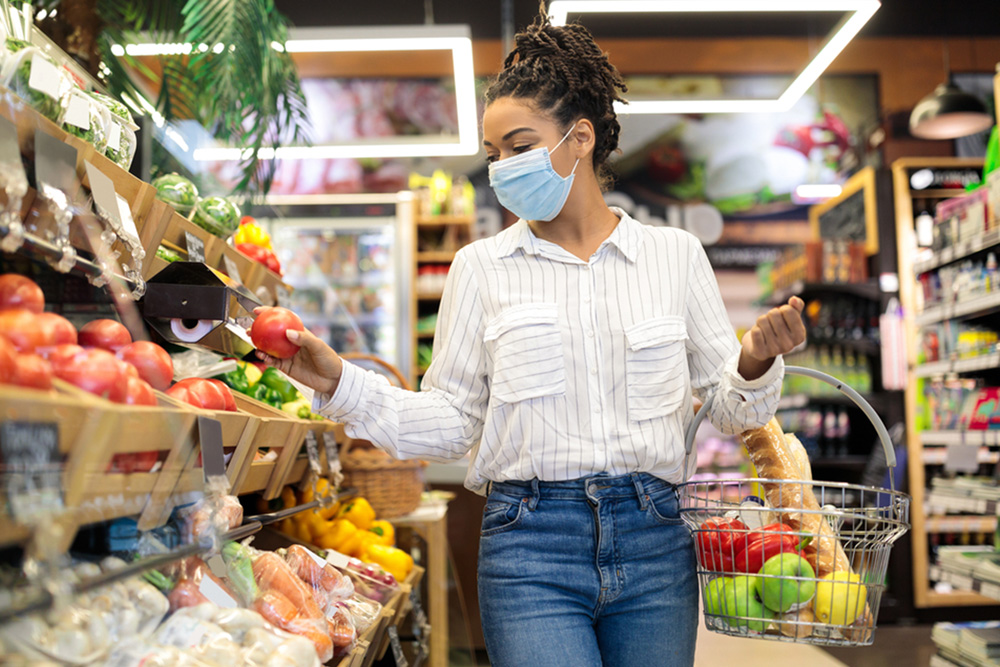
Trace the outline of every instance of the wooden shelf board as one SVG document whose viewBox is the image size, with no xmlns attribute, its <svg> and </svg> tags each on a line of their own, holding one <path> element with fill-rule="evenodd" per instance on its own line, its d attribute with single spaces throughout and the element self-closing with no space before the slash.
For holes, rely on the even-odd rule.
<svg viewBox="0 0 1000 667">
<path fill-rule="evenodd" d="M 415 220 L 416 225 L 420 227 L 429 227 L 455 225 L 473 225 L 475 221 L 475 216 L 462 216 L 442 215 L 428 217 L 418 216 Z"/>
<path fill-rule="evenodd" d="M 417 292 L 416 297 L 418 300 L 429 301 L 429 300 L 438 301 L 442 298 L 444 292 Z"/>
<path fill-rule="evenodd" d="M 456 253 L 452 251 L 426 251 L 422 252 L 417 252 L 415 258 L 418 263 L 449 263 L 454 260 Z"/>
<path fill-rule="evenodd" d="M 910 194 L 911 198 L 916 199 L 924 198 L 947 199 L 955 197 L 966 193 L 965 189 L 957 188 L 943 188 L 939 189 L 915 190 L 911 189 Z"/>
<path fill-rule="evenodd" d="M 940 593 L 932 590 L 927 592 L 926 597 L 926 604 L 917 606 L 932 607 L 965 606 L 992 606 L 997 604 L 997 601 L 977 593 L 961 591 L 950 593 Z"/>
<path fill-rule="evenodd" d="M 433 339 L 435 332 L 433 331 L 417 331 L 414 336 L 418 339 Z"/>
</svg>

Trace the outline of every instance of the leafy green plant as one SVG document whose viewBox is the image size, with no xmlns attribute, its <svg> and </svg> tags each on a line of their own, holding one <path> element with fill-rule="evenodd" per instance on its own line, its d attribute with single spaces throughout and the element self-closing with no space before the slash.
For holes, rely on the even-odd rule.
<svg viewBox="0 0 1000 667">
<path fill-rule="evenodd" d="M 294 62 L 281 46 L 287 39 L 287 20 L 275 9 L 274 0 L 33 0 L 36 9 L 48 9 L 48 16 L 39 26 L 107 86 L 116 97 L 126 95 L 135 100 L 157 90 L 154 106 L 166 120 L 197 119 L 219 140 L 244 149 L 241 161 L 242 177 L 235 189 L 235 193 L 265 195 L 274 177 L 276 161 L 257 159 L 260 148 L 306 143 L 308 124 L 305 101 Z M 150 59 L 112 53 L 113 48 L 141 42 L 192 44 L 191 55 L 162 55 Z"/>
</svg>

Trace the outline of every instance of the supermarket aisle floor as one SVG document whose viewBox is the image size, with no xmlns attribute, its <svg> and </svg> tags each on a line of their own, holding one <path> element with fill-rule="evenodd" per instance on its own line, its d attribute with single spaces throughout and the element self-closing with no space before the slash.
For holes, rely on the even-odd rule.
<svg viewBox="0 0 1000 667">
<path fill-rule="evenodd" d="M 740 667 L 798 667 L 802 665 L 813 667 L 842 667 L 846 664 L 833 657 L 818 647 L 774 641 L 754 640 L 732 637 L 711 632 L 700 623 L 696 650 L 695 667 L 718 667 L 722 665 L 740 665 Z"/>
</svg>

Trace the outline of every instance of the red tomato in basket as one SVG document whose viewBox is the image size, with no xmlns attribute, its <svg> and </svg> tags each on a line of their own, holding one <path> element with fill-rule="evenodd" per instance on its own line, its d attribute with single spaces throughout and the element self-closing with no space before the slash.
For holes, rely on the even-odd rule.
<svg viewBox="0 0 1000 667">
<path fill-rule="evenodd" d="M 20 353 L 34 353 L 36 348 L 44 344 L 42 332 L 37 323 L 37 314 L 25 309 L 12 309 L 0 311 L 0 334 L 5 335 Z"/>
<path fill-rule="evenodd" d="M 20 354 L 15 359 L 15 371 L 11 383 L 18 386 L 47 390 L 51 389 L 53 373 L 52 366 L 47 360 L 36 354 Z"/>
<path fill-rule="evenodd" d="M 18 354 L 16 349 L 12 343 L 4 336 L 0 335 L 0 384 L 4 384 L 12 382 L 16 372 L 16 361 Z"/>
<path fill-rule="evenodd" d="M 214 379 L 208 379 L 208 381 L 214 384 L 223 394 L 225 401 L 225 411 L 237 411 L 237 406 L 235 398 L 230 388 L 220 380 Z"/>
<path fill-rule="evenodd" d="M 42 341 L 39 345 L 44 347 L 66 344 L 78 344 L 78 336 L 75 327 L 65 318 L 55 313 L 45 312 L 35 315 L 36 326 L 40 329 Z"/>
<path fill-rule="evenodd" d="M 167 351 L 157 344 L 147 341 L 136 341 L 125 346 L 118 351 L 117 356 L 132 366 L 138 371 L 138 375 L 155 389 L 162 391 L 168 389 L 172 380 L 174 371 L 171 357 Z"/>
<path fill-rule="evenodd" d="M 127 328 L 118 321 L 107 319 L 98 319 L 87 323 L 79 330 L 78 339 L 79 344 L 85 347 L 94 347 L 104 349 L 116 353 L 121 349 L 132 342 L 132 338 Z"/>
<path fill-rule="evenodd" d="M 75 344 L 60 344 L 50 347 L 46 347 L 39 350 L 40 354 L 50 362 L 54 368 L 61 363 L 73 357 L 84 350 L 82 346 Z"/>
<path fill-rule="evenodd" d="M 124 364 L 108 351 L 102 349 L 93 348 L 82 350 L 71 356 L 65 353 L 54 359 L 50 356 L 55 376 L 88 392 L 115 402 L 121 403 L 125 400 L 127 393 L 127 376 L 123 368 Z"/>
<path fill-rule="evenodd" d="M 228 397 L 215 382 L 201 378 L 190 378 L 178 382 L 167 390 L 167 394 L 177 399 L 188 403 L 196 407 L 209 410 L 227 410 L 230 403 L 235 411 L 235 401 L 230 392 Z"/>
<path fill-rule="evenodd" d="M 13 309 L 24 309 L 34 313 L 41 313 L 44 308 L 44 296 L 42 291 L 36 283 L 28 278 L 17 274 L 2 274 L 0 278 L 0 310 Z"/>
<path fill-rule="evenodd" d="M 129 377 L 126 382 L 126 395 L 123 403 L 130 405 L 138 405 L 157 406 L 158 404 L 153 388 L 145 381 L 137 377 Z"/>
<path fill-rule="evenodd" d="M 150 472 L 159 459 L 159 454 L 156 450 L 136 453 L 116 454 L 113 458 L 109 467 L 111 471 L 115 471 L 128 474 L 138 472 Z"/>
<path fill-rule="evenodd" d="M 290 310 L 279 307 L 265 307 L 260 310 L 249 331 L 251 339 L 255 347 L 269 355 L 281 359 L 290 358 L 298 352 L 300 346 L 294 344 L 287 339 L 286 332 L 290 330 L 304 331 L 304 326 L 300 318 Z"/>
</svg>

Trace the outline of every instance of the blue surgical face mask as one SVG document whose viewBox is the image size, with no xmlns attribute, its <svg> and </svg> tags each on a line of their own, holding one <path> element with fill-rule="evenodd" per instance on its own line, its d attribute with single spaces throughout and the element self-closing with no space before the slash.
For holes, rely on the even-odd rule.
<svg viewBox="0 0 1000 667">
<path fill-rule="evenodd" d="M 545 146 L 489 164 L 488 168 L 491 186 L 501 204 L 520 218 L 537 221 L 550 221 L 560 213 L 567 199 L 573 183 L 578 158 L 569 176 L 563 178 L 552 168 L 549 149 Z M 572 127 L 552 149 L 553 153 L 573 131 Z"/>
</svg>

